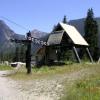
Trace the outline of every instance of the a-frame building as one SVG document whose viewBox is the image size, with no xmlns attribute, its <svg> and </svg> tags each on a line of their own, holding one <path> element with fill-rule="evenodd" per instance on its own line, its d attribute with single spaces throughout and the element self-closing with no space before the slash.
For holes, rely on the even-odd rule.
<svg viewBox="0 0 100 100">
<path fill-rule="evenodd" d="M 80 48 L 81 47 L 85 48 L 89 57 L 91 62 L 93 62 L 93 60 L 88 48 L 89 46 L 89 45 L 82 36 L 77 30 L 75 27 L 67 24 L 62 23 L 58 23 L 58 24 L 53 32 L 51 32 L 47 37 L 46 35 L 46 40 L 47 44 L 48 45 L 44 46 L 38 50 L 36 57 L 36 60 L 37 64 L 42 64 L 42 63 L 46 64 L 50 61 L 53 61 L 57 59 L 57 55 L 59 52 L 59 48 L 63 47 L 73 49 L 74 52 L 78 62 L 80 63 L 81 61 L 76 48 Z"/>
</svg>

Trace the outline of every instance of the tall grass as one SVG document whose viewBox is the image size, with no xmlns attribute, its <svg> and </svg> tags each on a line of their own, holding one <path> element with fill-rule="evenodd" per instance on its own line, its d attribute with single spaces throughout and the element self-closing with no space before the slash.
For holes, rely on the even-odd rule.
<svg viewBox="0 0 100 100">
<path fill-rule="evenodd" d="M 96 69 L 95 74 L 90 75 L 92 76 L 84 77 L 84 79 L 79 80 L 78 79 L 72 87 L 71 87 L 69 91 L 65 92 L 64 96 L 60 99 L 63 100 L 100 100 L 100 65 L 95 66 L 97 65 L 93 66 L 97 68 Z"/>
<path fill-rule="evenodd" d="M 0 65 L 0 71 L 5 70 L 9 70 L 14 69 L 10 66 L 4 65 Z"/>
<path fill-rule="evenodd" d="M 73 87 L 72 88 L 69 92 L 70 92 L 67 97 L 63 98 L 63 100 L 100 100 L 100 78 L 98 79 L 90 80 L 86 81 L 88 80 L 77 82 L 79 83 L 75 83 L 77 84 Z"/>
<path fill-rule="evenodd" d="M 69 64 L 71 65 L 67 65 L 53 66 L 42 66 L 41 68 L 33 67 L 32 69 L 32 73 L 29 75 L 27 75 L 26 71 L 27 73 L 27 71 L 25 67 L 24 68 L 22 67 L 18 72 L 18 73 L 12 76 L 11 77 L 15 79 L 16 79 L 20 80 L 18 79 L 25 80 L 30 79 L 30 80 L 35 78 L 39 78 L 43 77 L 41 78 L 45 77 L 49 76 L 49 77 L 56 74 L 65 74 L 80 70 L 85 68 L 92 67 L 94 66 L 90 64 Z"/>
</svg>

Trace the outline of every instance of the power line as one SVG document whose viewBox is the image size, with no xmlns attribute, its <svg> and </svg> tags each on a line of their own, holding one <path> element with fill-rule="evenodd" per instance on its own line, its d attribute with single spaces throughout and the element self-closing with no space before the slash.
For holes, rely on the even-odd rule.
<svg viewBox="0 0 100 100">
<path fill-rule="evenodd" d="M 27 31 L 29 31 L 29 29 L 19 24 L 18 24 L 15 22 L 5 17 L 1 16 L 0 15 L 1 18 L 6 20 L 11 23 Z"/>
</svg>

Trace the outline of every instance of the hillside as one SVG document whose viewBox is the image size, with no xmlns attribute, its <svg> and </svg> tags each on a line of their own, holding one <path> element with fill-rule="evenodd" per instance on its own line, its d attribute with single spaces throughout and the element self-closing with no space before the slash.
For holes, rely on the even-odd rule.
<svg viewBox="0 0 100 100">
<path fill-rule="evenodd" d="M 3 20 L 0 20 L 0 52 L 6 53 L 7 52 L 12 52 L 10 51 L 15 49 L 15 43 L 13 43 L 9 40 L 12 39 L 20 39 L 18 40 L 23 39 L 25 39 L 25 35 L 18 34 L 13 31 Z M 44 32 L 42 32 L 38 30 L 35 29 L 31 31 L 31 33 L 32 37 L 39 38 L 40 38 L 48 33 Z M 33 51 L 32 49 L 33 53 L 34 53 L 38 47 L 40 45 L 36 44 L 33 43 L 32 47 Z"/>
<path fill-rule="evenodd" d="M 40 38 L 46 35 L 48 33 L 40 31 L 36 29 L 32 30 L 31 33 L 32 37 L 39 38 Z"/>
<path fill-rule="evenodd" d="M 11 37 L 16 33 L 8 27 L 10 26 L 7 26 L 5 22 L 1 20 L 0 21 L 0 53 L 2 51 L 6 51 L 4 52 L 8 51 L 9 48 L 13 47 L 13 45 L 10 41 Z"/>
</svg>

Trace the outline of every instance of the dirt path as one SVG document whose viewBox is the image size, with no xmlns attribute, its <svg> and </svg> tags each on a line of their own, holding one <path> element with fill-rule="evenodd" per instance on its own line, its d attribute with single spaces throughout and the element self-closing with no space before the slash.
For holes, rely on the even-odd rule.
<svg viewBox="0 0 100 100">
<path fill-rule="evenodd" d="M 24 67 L 22 66 L 19 64 L 18 63 L 17 67 L 16 67 L 12 70 L 0 71 L 0 75 L 1 77 L 6 76 L 13 75 L 11 74 L 16 74 L 19 70 L 21 67 Z"/>
<path fill-rule="evenodd" d="M 87 69 L 83 69 L 79 71 L 68 74 L 62 74 L 61 76 L 61 74 L 50 77 L 46 77 L 45 79 L 36 79 L 28 81 L 15 81 L 7 77 L 0 77 L 0 100 L 58 100 L 62 95 L 63 97 L 63 88 L 64 90 L 63 82 L 66 81 L 66 83 L 68 86 L 69 88 L 73 83 L 74 85 L 75 80 L 81 79 L 82 77 L 87 76 L 88 76 L 95 73 L 95 72 L 94 68 L 85 68 Z"/>
</svg>

